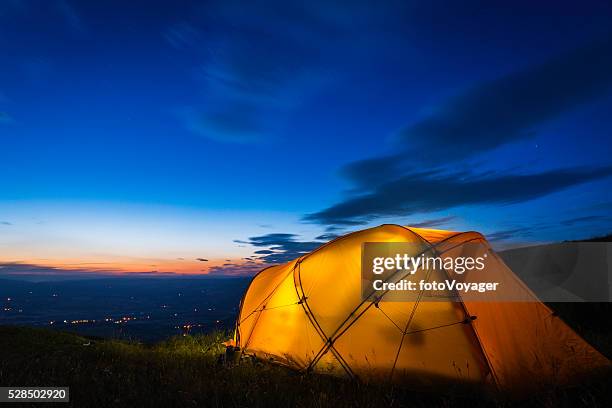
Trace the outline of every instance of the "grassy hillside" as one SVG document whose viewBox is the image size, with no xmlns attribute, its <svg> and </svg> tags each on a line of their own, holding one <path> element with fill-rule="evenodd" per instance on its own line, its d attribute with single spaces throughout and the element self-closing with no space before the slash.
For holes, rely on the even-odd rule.
<svg viewBox="0 0 612 408">
<path fill-rule="evenodd" d="M 369 407 L 406 406 L 429 407 L 468 406 L 472 407 L 525 405 L 557 407 L 596 406 L 611 406 L 607 379 L 599 379 L 579 387 L 551 390 L 528 401 L 510 402 L 498 397 L 456 389 L 449 389 L 436 393 L 418 392 L 389 385 L 367 385 L 325 376 L 301 375 L 279 367 L 247 361 L 233 367 L 217 363 L 217 356 L 224 350 L 220 343 L 225 337 L 222 333 L 191 337 L 180 337 L 152 346 L 109 340 L 91 340 L 72 334 L 39 329 L 8 327 L 0 327 L 0 386 L 71 386 L 71 405 L 76 407 L 137 406 L 155 407 L 193 406 L 306 407 L 338 406 Z"/>
</svg>

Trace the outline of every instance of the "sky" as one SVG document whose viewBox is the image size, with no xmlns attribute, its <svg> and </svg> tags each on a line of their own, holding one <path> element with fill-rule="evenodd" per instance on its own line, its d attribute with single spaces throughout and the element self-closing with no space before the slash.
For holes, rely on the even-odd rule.
<svg viewBox="0 0 612 408">
<path fill-rule="evenodd" d="M 267 264 L 287 261 L 343 233 L 385 223 L 483 232 L 497 248 L 605 235 L 612 232 L 612 6 L 607 2 L 501 2 L 447 1 L 333 2 L 137 1 L 11 0 L 0 3 L 0 275 L 118 273 L 252 274 Z"/>
</svg>

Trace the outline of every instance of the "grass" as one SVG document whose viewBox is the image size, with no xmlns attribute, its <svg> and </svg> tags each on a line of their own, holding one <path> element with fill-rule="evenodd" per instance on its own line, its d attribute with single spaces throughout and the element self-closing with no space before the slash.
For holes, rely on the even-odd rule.
<svg viewBox="0 0 612 408">
<path fill-rule="evenodd" d="M 31 328 L 0 326 L 0 386 L 70 386 L 72 407 L 193 407 L 200 406 L 223 407 L 397 407 L 401 406 L 434 407 L 466 406 L 475 407 L 545 406 L 550 407 L 610 406 L 609 378 L 596 379 L 579 387 L 554 389 L 525 401 L 509 401 L 501 397 L 471 390 L 446 389 L 436 393 L 422 392 L 387 384 L 379 385 L 366 384 L 325 376 L 300 374 L 280 367 L 247 360 L 238 365 L 230 366 L 218 363 L 217 357 L 225 349 L 220 343 L 228 337 L 225 333 L 216 332 L 205 335 L 177 337 L 155 345 L 146 345 L 115 340 L 93 340 L 73 334 Z"/>
<path fill-rule="evenodd" d="M 610 359 L 612 359 L 612 326 L 609 322 L 612 315 L 612 302 L 587 302 L 581 303 L 559 302 L 546 303 L 554 311 L 583 338 L 600 352 Z"/>
</svg>

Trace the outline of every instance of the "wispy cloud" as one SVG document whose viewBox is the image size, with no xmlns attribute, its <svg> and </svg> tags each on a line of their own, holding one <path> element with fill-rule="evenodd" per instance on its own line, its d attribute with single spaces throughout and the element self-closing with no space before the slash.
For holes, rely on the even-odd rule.
<svg viewBox="0 0 612 408">
<path fill-rule="evenodd" d="M 325 241 L 329 241 L 334 239 L 340 236 L 340 235 L 331 232 L 327 232 L 318 236 L 315 238 L 316 240 Z"/>
<path fill-rule="evenodd" d="M 179 109 L 178 118 L 187 129 L 200 136 L 217 141 L 233 143 L 260 143 L 287 135 L 292 115 L 328 85 L 342 80 L 358 61 L 354 56 L 356 48 L 363 57 L 366 47 L 380 51 L 371 38 L 379 30 L 389 34 L 389 24 L 397 14 L 397 7 L 385 6 L 374 8 L 352 2 L 332 6 L 324 2 L 309 2 L 303 3 L 271 1 L 253 3 L 225 0 L 206 3 L 205 12 L 195 12 L 190 21 L 179 21 L 164 30 L 163 35 L 169 45 L 179 52 L 186 49 L 197 54 L 200 62 L 195 74 L 202 97 L 201 102 Z M 366 31 L 371 35 L 366 40 Z"/>
<path fill-rule="evenodd" d="M 284 263 L 293 260 L 314 250 L 322 245 L 327 241 L 336 237 L 336 234 L 325 234 L 318 237 L 313 241 L 301 241 L 298 235 L 287 233 L 271 233 L 264 235 L 251 237 L 245 240 L 237 239 L 233 242 L 241 244 L 252 246 L 254 250 L 252 255 L 244 258 L 239 262 L 228 262 L 219 266 L 214 266 L 208 269 L 208 273 L 213 275 L 236 276 L 252 275 L 269 266 Z"/>
<path fill-rule="evenodd" d="M 534 235 L 543 231 L 559 230 L 570 231 L 572 227 L 579 226 L 583 227 L 588 225 L 600 227 L 594 230 L 590 228 L 586 231 L 580 233 L 580 235 L 589 234 L 596 236 L 599 234 L 604 234 L 612 230 L 612 216 L 600 214 L 593 214 L 569 218 L 562 220 L 549 220 L 541 221 L 527 225 L 517 225 L 501 230 L 486 234 L 487 239 L 492 242 L 507 241 L 517 241 L 534 236 Z M 579 231 L 580 229 L 574 230 Z"/>
<path fill-rule="evenodd" d="M 324 22 L 306 11 L 300 16 L 292 5 L 276 4 L 274 9 L 260 6 L 240 5 L 241 13 L 236 13 L 237 5 L 231 2 L 214 2 L 207 5 L 207 10 L 192 22 L 183 21 L 172 25 L 163 34 L 167 42 L 177 50 L 199 51 L 200 66 L 195 70 L 195 78 L 204 96 L 201 104 L 184 107 L 178 110 L 178 117 L 187 129 L 203 137 L 222 142 L 239 143 L 256 143 L 268 140 L 278 134 L 283 125 L 284 117 L 311 94 L 322 74 L 318 62 L 321 49 L 308 40 L 310 36 L 320 36 L 320 28 Z M 268 24 L 271 20 L 276 21 L 274 25 Z"/>
<path fill-rule="evenodd" d="M 237 240 L 234 242 L 245 243 L 257 248 L 266 248 L 254 251 L 253 259 L 268 264 L 274 264 L 287 262 L 307 253 L 321 246 L 325 242 L 317 241 L 300 241 L 297 235 L 285 233 L 273 233 L 265 235 L 251 237 L 245 241 Z"/>
<path fill-rule="evenodd" d="M 197 46 L 203 41 L 201 30 L 196 27 L 192 24 L 186 21 L 182 21 L 171 25 L 162 33 L 165 40 L 173 47 L 177 49 L 186 49 Z"/>
<path fill-rule="evenodd" d="M 448 217 L 444 217 L 433 219 L 431 219 L 416 223 L 411 223 L 410 226 L 417 228 L 428 228 L 437 227 L 445 225 L 454 220 L 458 218 L 455 216 L 446 216 Z"/>
<path fill-rule="evenodd" d="M 208 274 L 214 276 L 250 276 L 255 274 L 261 270 L 268 265 L 264 265 L 255 263 L 248 263 L 232 263 L 220 266 L 216 266 L 212 267 L 208 270 Z"/>
<path fill-rule="evenodd" d="M 220 142 L 237 143 L 243 144 L 256 143 L 265 140 L 266 129 L 270 129 L 263 122 L 264 120 L 259 112 L 259 108 L 246 104 L 240 104 L 236 103 L 230 108 L 219 108 L 214 111 L 210 110 L 205 110 L 194 107 L 184 107 L 176 111 L 177 116 L 182 122 L 186 129 L 205 138 Z"/>
<path fill-rule="evenodd" d="M 516 228 L 498 231 L 492 233 L 486 234 L 487 241 L 494 242 L 513 240 L 517 240 L 519 238 L 523 238 L 531 236 L 536 229 L 532 227 L 519 227 L 521 228 Z"/>
<path fill-rule="evenodd" d="M 612 167 L 554 169 L 538 173 L 500 172 L 493 174 L 479 174 L 457 170 L 460 164 L 474 156 L 530 136 L 537 126 L 556 117 L 560 114 L 605 94 L 612 88 L 612 38 L 606 38 L 529 68 L 474 87 L 448 100 L 426 118 L 405 127 L 397 137 L 396 153 L 351 163 L 343 169 L 343 173 L 355 186 L 346 199 L 325 209 L 305 216 L 303 220 L 330 226 L 351 226 L 365 224 L 381 217 L 402 216 L 439 211 L 465 205 L 494 204 L 510 204 L 535 199 L 573 186 L 607 177 L 612 173 Z"/>
<path fill-rule="evenodd" d="M 368 188 L 425 164 L 431 167 L 442 166 L 475 156 L 503 145 L 532 136 L 538 125 L 554 118 L 560 114 L 609 92 L 612 86 L 612 38 L 607 37 L 601 40 L 551 59 L 543 63 L 476 86 L 446 101 L 429 116 L 402 129 L 396 139 L 398 152 L 384 157 L 377 157 L 352 163 L 343 169 L 343 173 L 358 186 Z"/>
<path fill-rule="evenodd" d="M 595 222 L 600 223 L 605 222 L 603 223 L 609 224 L 612 219 L 612 216 L 602 215 L 588 215 L 586 216 L 582 216 L 569 219 L 562 221 L 561 224 L 565 226 L 573 226 L 578 224 L 595 223 Z"/>
<path fill-rule="evenodd" d="M 306 216 L 305 220 L 322 224 L 345 225 L 365 224 L 378 217 L 395 216 L 404 216 L 420 213 L 427 213 L 464 205 L 493 204 L 511 204 L 533 199 L 583 183 L 600 179 L 612 175 L 612 167 L 586 169 L 582 168 L 552 170 L 534 174 L 519 174 L 466 178 L 465 174 L 446 174 L 442 175 L 416 174 L 405 176 L 397 180 L 377 186 L 372 192 L 349 199 L 318 212 Z"/>
<path fill-rule="evenodd" d="M 58 11 L 68 26 L 72 29 L 76 31 L 81 32 L 85 31 L 85 26 L 83 21 L 80 15 L 73 6 L 66 0 L 60 0 L 56 2 L 56 6 Z"/>
</svg>

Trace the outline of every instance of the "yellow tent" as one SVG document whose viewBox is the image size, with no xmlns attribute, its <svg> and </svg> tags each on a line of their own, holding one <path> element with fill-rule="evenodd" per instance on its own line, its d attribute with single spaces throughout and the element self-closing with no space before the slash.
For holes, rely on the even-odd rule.
<svg viewBox="0 0 612 408">
<path fill-rule="evenodd" d="M 293 261 L 264 269 L 254 277 L 241 302 L 234 341 L 246 353 L 300 370 L 311 370 L 359 378 L 365 381 L 394 380 L 429 385 L 451 382 L 490 384 L 501 390 L 519 392 L 550 383 L 560 384 L 578 375 L 591 372 L 595 369 L 610 366 L 610 361 L 589 345 L 547 307 L 541 303 L 491 249 L 482 235 L 475 232 L 463 233 L 389 225 L 384 225 L 340 237 Z M 496 300 L 494 291 L 483 301 L 460 300 L 409 302 L 385 301 L 384 297 L 363 300 L 361 292 L 361 250 L 364 242 L 411 242 L 433 248 L 440 254 L 455 251 L 467 242 L 480 242 L 492 255 L 487 264 L 488 273 L 495 273 L 496 279 L 527 301 L 511 302 Z"/>
</svg>

